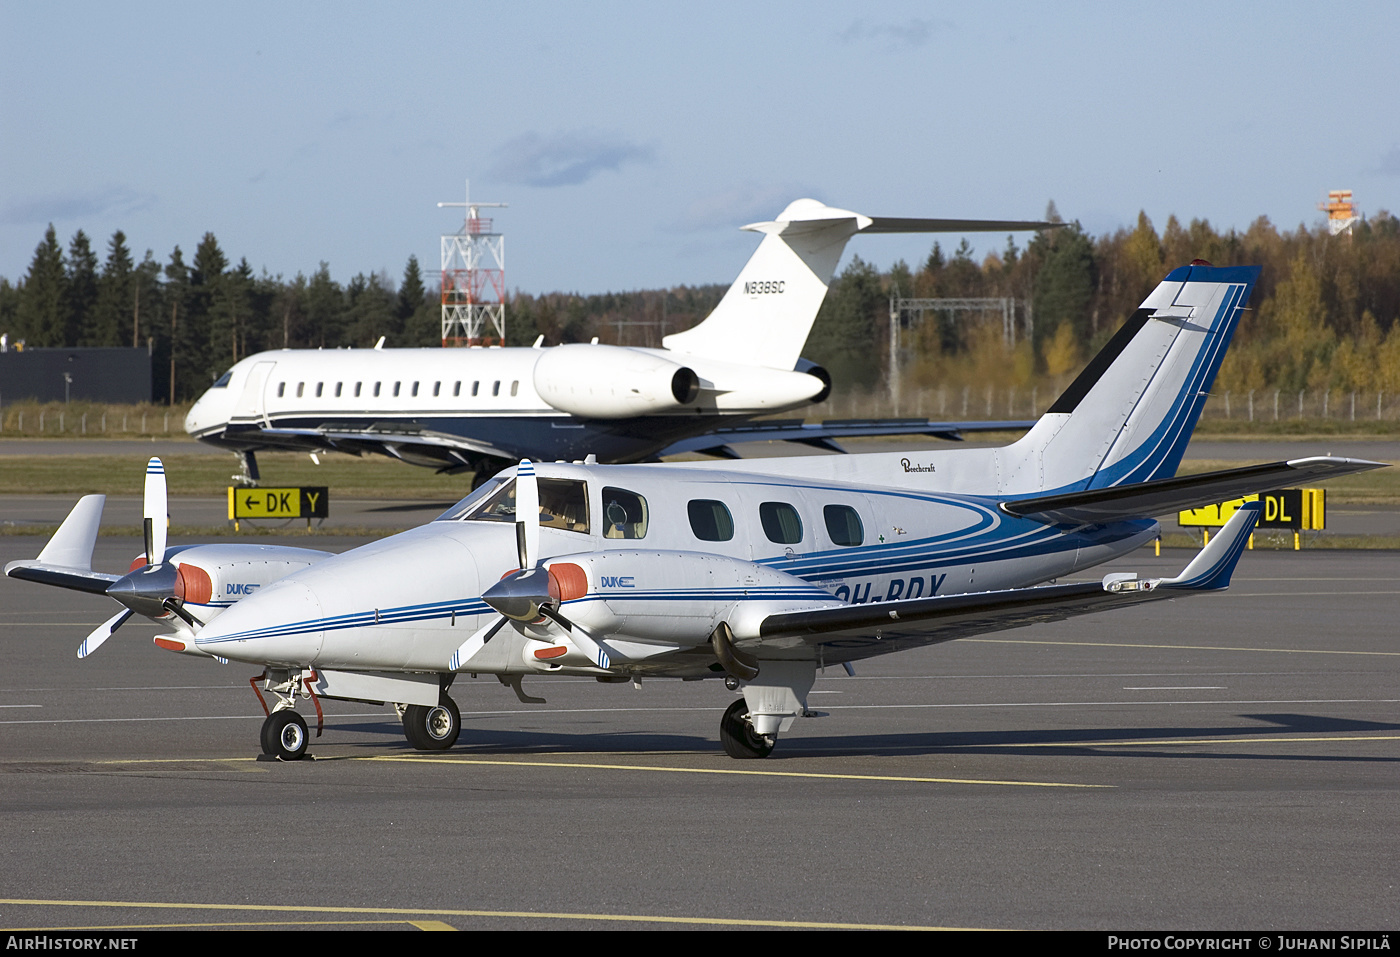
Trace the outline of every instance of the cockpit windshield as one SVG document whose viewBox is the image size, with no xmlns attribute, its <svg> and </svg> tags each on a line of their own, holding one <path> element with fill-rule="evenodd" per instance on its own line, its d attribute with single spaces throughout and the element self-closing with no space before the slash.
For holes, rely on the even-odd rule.
<svg viewBox="0 0 1400 957">
<path fill-rule="evenodd" d="M 575 532 L 588 533 L 590 528 L 586 484 L 581 481 L 562 479 L 538 478 L 537 483 L 539 498 L 539 519 L 541 527 L 554 528 Z M 516 522 L 516 483 L 514 479 L 494 481 L 488 485 L 484 485 L 442 515 L 439 520 Z"/>
<path fill-rule="evenodd" d="M 497 478 L 493 478 L 488 480 L 435 519 L 435 521 L 460 521 L 494 494 L 507 480 Z"/>
<path fill-rule="evenodd" d="M 232 373 L 232 368 L 221 375 L 217 380 L 212 383 L 211 388 L 223 388 L 227 387 L 231 379 Z"/>
</svg>

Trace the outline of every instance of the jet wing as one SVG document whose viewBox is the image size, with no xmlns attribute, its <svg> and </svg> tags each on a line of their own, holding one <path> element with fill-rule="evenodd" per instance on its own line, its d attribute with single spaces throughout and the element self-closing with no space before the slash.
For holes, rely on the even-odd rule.
<svg viewBox="0 0 1400 957">
<path fill-rule="evenodd" d="M 1188 508 L 1235 499 L 1246 495 L 1285 487 L 1306 481 L 1316 481 L 1386 466 L 1382 463 L 1331 456 L 1318 456 L 1113 487 L 1002 502 L 1000 508 L 1008 514 L 1053 524 L 1068 523 L 1077 524 L 1110 522 L 1136 517 L 1160 515 Z"/>
<path fill-rule="evenodd" d="M 331 425 L 311 429 L 266 428 L 237 432 L 238 441 L 257 441 L 273 448 L 320 451 L 337 451 L 360 455 L 366 453 L 382 454 L 413 464 L 450 470 L 475 468 L 482 456 L 510 459 L 512 454 L 484 441 L 391 423 L 378 423 L 362 429 L 338 427 Z"/>
<path fill-rule="evenodd" d="M 815 424 L 797 418 L 768 420 L 718 428 L 703 435 L 678 440 L 659 452 L 660 456 L 696 452 L 730 458 L 738 458 L 728 443 L 771 441 L 789 441 L 836 452 L 846 451 L 833 440 L 839 438 L 904 435 L 924 435 L 961 442 L 963 433 L 997 431 L 1026 431 L 1035 425 L 1035 420 L 942 422 L 919 418 L 899 419 L 829 419 Z"/>
<path fill-rule="evenodd" d="M 736 648 L 760 658 L 810 654 L 810 648 L 817 645 L 822 660 L 834 663 L 879 655 L 915 647 L 1074 617 L 1079 615 L 1226 588 L 1262 509 L 1261 502 L 1244 504 L 1180 575 L 1174 578 L 1139 580 L 1136 575 L 1110 574 L 1099 582 L 1073 583 L 899 601 L 854 605 L 771 615 L 760 622 L 758 638 L 735 639 Z"/>
</svg>

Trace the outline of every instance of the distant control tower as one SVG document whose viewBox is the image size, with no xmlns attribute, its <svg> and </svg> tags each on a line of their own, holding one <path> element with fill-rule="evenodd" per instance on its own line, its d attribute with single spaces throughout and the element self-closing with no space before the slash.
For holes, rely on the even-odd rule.
<svg viewBox="0 0 1400 957">
<path fill-rule="evenodd" d="M 1351 190 L 1331 190 L 1328 194 L 1328 201 L 1318 205 L 1319 209 L 1328 213 L 1328 224 L 1330 235 L 1335 236 L 1348 232 L 1360 219 L 1353 204 Z"/>
<path fill-rule="evenodd" d="M 503 346 L 505 335 L 504 236 L 493 231 L 493 220 L 478 216 L 481 208 L 505 208 L 507 204 L 471 201 L 468 179 L 465 203 L 439 202 L 438 207 L 461 207 L 465 209 L 464 225 L 459 233 L 441 236 L 441 334 L 443 346 Z"/>
</svg>

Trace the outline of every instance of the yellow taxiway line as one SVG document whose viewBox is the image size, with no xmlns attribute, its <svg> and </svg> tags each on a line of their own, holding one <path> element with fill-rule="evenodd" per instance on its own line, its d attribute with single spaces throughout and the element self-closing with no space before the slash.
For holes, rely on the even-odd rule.
<svg viewBox="0 0 1400 957">
<path fill-rule="evenodd" d="M 98 901 L 36 899 L 0 899 L 0 905 L 64 907 L 84 907 L 284 913 L 365 915 L 391 915 L 420 918 L 510 918 L 746 927 L 763 927 L 797 929 L 903 930 L 968 930 L 973 928 L 846 922 L 825 922 L 655 915 L 487 910 L 303 906 L 174 902 Z M 52 931 L 60 928 L 37 928 L 36 932 Z M 140 925 L 129 929 L 143 929 L 151 925 Z M 166 927 L 199 926 L 171 924 Z M 85 929 L 119 929 L 102 927 Z M 429 921 L 414 921 L 415 925 Z"/>
</svg>

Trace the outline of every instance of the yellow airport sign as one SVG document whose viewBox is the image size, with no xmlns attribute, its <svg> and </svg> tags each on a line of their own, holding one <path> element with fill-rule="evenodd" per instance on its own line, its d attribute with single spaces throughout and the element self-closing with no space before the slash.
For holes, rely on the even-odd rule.
<svg viewBox="0 0 1400 957">
<path fill-rule="evenodd" d="M 228 487 L 228 518 L 235 522 L 241 519 L 325 518 L 328 514 L 328 487 L 250 488 Z"/>
<path fill-rule="evenodd" d="M 1257 528 L 1262 529 L 1321 530 L 1325 528 L 1325 489 L 1283 489 L 1195 509 L 1178 512 L 1178 524 L 1183 527 L 1222 527 L 1245 501 L 1262 501 L 1264 505 Z"/>
</svg>

